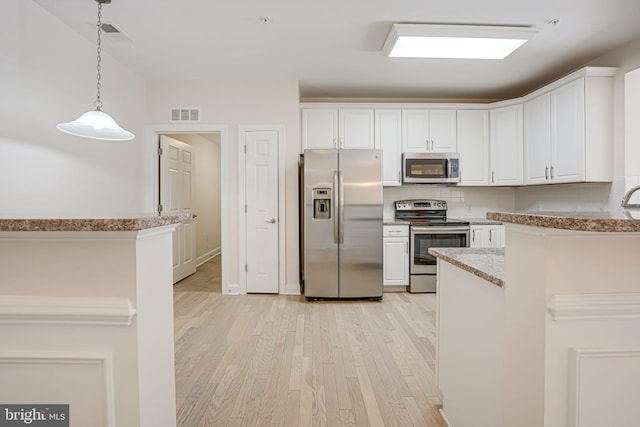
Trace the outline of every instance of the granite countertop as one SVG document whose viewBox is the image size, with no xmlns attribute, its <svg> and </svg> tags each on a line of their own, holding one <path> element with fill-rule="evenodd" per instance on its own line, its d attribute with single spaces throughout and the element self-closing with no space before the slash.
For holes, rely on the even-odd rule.
<svg viewBox="0 0 640 427">
<path fill-rule="evenodd" d="M 550 228 L 579 231 L 604 232 L 640 232 L 640 212 L 633 212 L 633 214 L 627 211 L 619 214 L 608 212 L 551 212 L 542 211 L 538 212 L 487 212 L 487 219 L 517 224 Z"/>
<path fill-rule="evenodd" d="M 4 232 L 47 231 L 136 231 L 158 227 L 173 224 L 190 222 L 193 218 L 193 214 L 177 214 L 173 215 L 153 216 L 144 216 L 128 218 L 85 218 L 49 219 L 41 218 L 25 219 L 0 219 L 0 232 Z"/>
<path fill-rule="evenodd" d="M 430 248 L 428 251 L 431 255 L 435 256 L 500 287 L 504 287 L 504 268 L 505 252 L 504 248 Z"/>
</svg>

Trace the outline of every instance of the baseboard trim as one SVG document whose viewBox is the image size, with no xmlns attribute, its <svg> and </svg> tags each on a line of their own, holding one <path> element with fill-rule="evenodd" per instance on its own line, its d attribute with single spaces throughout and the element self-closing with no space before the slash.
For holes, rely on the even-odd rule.
<svg viewBox="0 0 640 427">
<path fill-rule="evenodd" d="M 283 295 L 301 295 L 299 283 L 287 283 L 284 290 L 279 294 Z"/>
<path fill-rule="evenodd" d="M 453 426 L 448 420 L 442 408 L 440 410 L 439 408 L 439 413 L 440 413 L 443 419 L 443 420 L 448 427 L 453 427 Z"/>
<path fill-rule="evenodd" d="M 196 267 L 200 266 L 211 259 L 221 254 L 221 247 L 217 247 L 201 255 L 196 258 Z"/>
</svg>

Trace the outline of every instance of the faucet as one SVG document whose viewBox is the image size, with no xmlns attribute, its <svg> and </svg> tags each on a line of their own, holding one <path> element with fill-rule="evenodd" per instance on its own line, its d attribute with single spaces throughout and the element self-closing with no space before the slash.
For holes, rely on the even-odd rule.
<svg viewBox="0 0 640 427">
<path fill-rule="evenodd" d="M 629 204 L 629 201 L 632 196 L 636 191 L 640 190 L 640 185 L 633 187 L 627 191 L 623 198 L 621 205 L 624 208 L 640 208 L 640 204 Z"/>
</svg>

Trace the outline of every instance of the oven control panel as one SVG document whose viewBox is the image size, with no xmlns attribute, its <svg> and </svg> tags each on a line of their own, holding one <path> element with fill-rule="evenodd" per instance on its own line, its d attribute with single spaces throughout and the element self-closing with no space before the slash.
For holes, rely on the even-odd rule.
<svg viewBox="0 0 640 427">
<path fill-rule="evenodd" d="M 441 200 L 429 199 L 416 199 L 412 200 L 401 200 L 395 202 L 395 207 L 396 211 L 409 211 L 432 210 L 447 210 L 447 205 L 446 201 Z"/>
</svg>

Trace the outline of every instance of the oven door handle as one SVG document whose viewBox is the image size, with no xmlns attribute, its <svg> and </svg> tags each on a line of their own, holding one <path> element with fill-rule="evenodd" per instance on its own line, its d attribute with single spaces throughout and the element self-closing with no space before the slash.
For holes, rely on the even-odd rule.
<svg viewBox="0 0 640 427">
<path fill-rule="evenodd" d="M 411 232 L 414 234 L 420 233 L 421 234 L 446 234 L 463 232 L 467 233 L 471 230 L 469 227 L 447 226 L 411 226 Z"/>
</svg>

